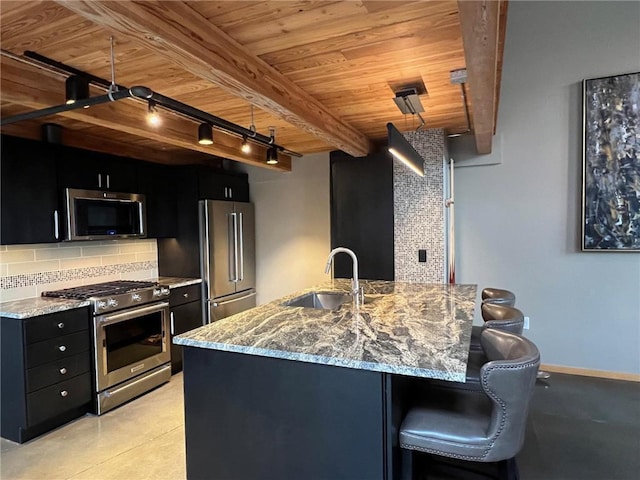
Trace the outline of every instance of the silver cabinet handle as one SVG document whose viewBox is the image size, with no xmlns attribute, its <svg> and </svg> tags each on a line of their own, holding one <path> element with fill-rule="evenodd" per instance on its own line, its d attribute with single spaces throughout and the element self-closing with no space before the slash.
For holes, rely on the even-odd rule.
<svg viewBox="0 0 640 480">
<path fill-rule="evenodd" d="M 58 347 L 59 351 L 63 352 L 66 351 L 66 347 L 65 345 L 61 345 Z"/>
<path fill-rule="evenodd" d="M 174 325 L 174 312 L 170 312 L 170 331 L 171 335 L 174 335 L 175 330 Z"/>
<path fill-rule="evenodd" d="M 58 210 L 54 210 L 53 214 L 54 224 L 54 235 L 55 239 L 59 239 L 59 217 Z"/>
<path fill-rule="evenodd" d="M 232 199 L 233 197 L 233 191 L 231 187 L 229 187 L 229 198 Z"/>
<path fill-rule="evenodd" d="M 65 326 L 66 325 L 62 322 L 59 322 L 57 325 L 57 326 L 59 329 L 63 329 Z"/>
<path fill-rule="evenodd" d="M 66 397 L 68 396 L 68 392 L 65 390 L 64 390 L 60 392 L 60 394 L 62 397 Z"/>
<path fill-rule="evenodd" d="M 102 188 L 102 175 L 100 174 L 98 174 L 98 187 L 101 188 Z"/>
<path fill-rule="evenodd" d="M 183 296 L 184 298 L 188 298 L 189 296 L 189 294 L 188 293 L 184 293 Z"/>
<path fill-rule="evenodd" d="M 63 367 L 59 369 L 59 373 L 62 375 L 65 375 L 67 373 L 67 369 Z"/>
<path fill-rule="evenodd" d="M 110 187 L 110 174 L 107 174 L 106 177 L 106 188 L 109 189 Z"/>
</svg>

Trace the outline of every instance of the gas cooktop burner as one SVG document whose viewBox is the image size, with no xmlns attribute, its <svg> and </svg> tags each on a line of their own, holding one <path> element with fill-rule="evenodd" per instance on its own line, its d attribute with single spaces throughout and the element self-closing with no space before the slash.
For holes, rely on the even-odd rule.
<svg viewBox="0 0 640 480">
<path fill-rule="evenodd" d="M 158 282 L 134 281 L 120 280 L 70 288 L 54 291 L 47 291 L 42 293 L 42 296 L 47 297 L 83 300 L 98 297 L 104 297 L 122 294 L 132 292 L 141 289 L 149 288 L 158 286 Z"/>
</svg>

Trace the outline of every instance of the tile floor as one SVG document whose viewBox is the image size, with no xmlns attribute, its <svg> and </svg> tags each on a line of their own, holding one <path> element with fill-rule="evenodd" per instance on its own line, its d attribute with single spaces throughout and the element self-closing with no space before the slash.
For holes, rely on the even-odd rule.
<svg viewBox="0 0 640 480">
<path fill-rule="evenodd" d="M 2 480 L 26 479 L 30 480 L 89 479 L 94 480 L 137 479 L 180 480 L 185 478 L 182 375 L 178 374 L 167 384 L 103 416 L 86 416 L 23 445 L 1 439 L 0 470 Z M 640 471 L 640 384 L 628 382 L 555 374 L 545 382 L 538 382 L 531 407 L 525 445 L 518 458 L 521 480 L 636 480 Z"/>
<path fill-rule="evenodd" d="M 1 439 L 0 476 L 3 480 L 114 480 L 119 479 L 136 480 L 140 479 L 169 480 L 185 479 L 184 422 L 182 380 L 182 373 L 173 376 L 170 382 L 137 399 L 101 416 L 88 415 L 22 445 Z"/>
</svg>

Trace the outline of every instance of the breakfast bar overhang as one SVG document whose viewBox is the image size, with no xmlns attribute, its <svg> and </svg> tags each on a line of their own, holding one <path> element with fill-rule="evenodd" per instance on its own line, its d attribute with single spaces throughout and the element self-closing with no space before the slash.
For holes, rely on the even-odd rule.
<svg viewBox="0 0 640 480">
<path fill-rule="evenodd" d="M 176 337 L 175 342 L 184 346 L 185 429 L 188 479 L 254 479 L 392 479 L 398 476 L 397 429 L 401 420 L 407 387 L 422 378 L 464 382 L 476 295 L 476 285 L 416 284 L 364 280 L 365 304 L 348 302 L 333 310 L 286 305 L 308 291 L 300 292 Z M 349 292 L 349 281 L 335 280 L 310 291 Z"/>
</svg>

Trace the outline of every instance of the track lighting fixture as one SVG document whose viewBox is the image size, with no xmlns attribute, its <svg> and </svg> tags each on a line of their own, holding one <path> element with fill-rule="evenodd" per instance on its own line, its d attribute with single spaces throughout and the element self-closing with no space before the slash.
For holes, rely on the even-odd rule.
<svg viewBox="0 0 640 480">
<path fill-rule="evenodd" d="M 271 135 L 267 136 L 256 131 L 253 118 L 253 108 L 251 104 L 251 124 L 249 128 L 236 124 L 155 92 L 148 87 L 140 86 L 126 87 L 115 83 L 113 40 L 112 38 L 112 78 L 110 82 L 33 52 L 27 51 L 22 55 L 15 55 L 4 50 L 0 51 L 1 55 L 27 62 L 40 68 L 48 67 L 48 71 L 58 73 L 63 72 L 69 77 L 66 83 L 67 103 L 1 118 L 0 127 L 22 121 L 35 119 L 96 105 L 119 101 L 123 99 L 131 99 L 141 102 L 147 103 L 146 121 L 154 127 L 161 125 L 161 117 L 158 110 L 159 107 L 174 114 L 191 120 L 199 124 L 198 143 L 207 145 L 213 142 L 213 128 L 242 139 L 242 153 L 250 154 L 253 143 L 266 148 L 270 164 L 278 163 L 278 150 L 289 156 L 299 157 L 302 155 L 275 144 L 275 128 L 270 128 Z M 88 96 L 88 84 L 106 91 L 106 95 Z"/>
<path fill-rule="evenodd" d="M 273 165 L 278 164 L 278 151 L 276 147 L 269 147 L 267 151 L 266 163 L 270 165 Z"/>
<path fill-rule="evenodd" d="M 198 128 L 198 143 L 202 145 L 209 145 L 213 144 L 213 131 L 211 125 L 207 123 L 201 123 Z"/>
<path fill-rule="evenodd" d="M 149 100 L 148 103 L 147 122 L 152 126 L 159 126 L 161 123 L 161 119 L 157 109 L 156 103 L 152 100 Z"/>
<path fill-rule="evenodd" d="M 77 75 L 73 75 L 66 78 L 65 84 L 66 104 L 72 104 L 79 100 L 81 100 L 89 98 L 89 81 L 85 78 Z"/>
<path fill-rule="evenodd" d="M 274 165 L 278 163 L 278 150 L 275 144 L 275 127 L 269 127 L 270 137 L 270 143 L 272 146 L 267 149 L 266 163 L 270 165 Z"/>
<path fill-rule="evenodd" d="M 247 138 L 248 137 L 243 137 L 242 145 L 241 147 L 241 151 L 246 154 L 250 153 L 251 151 L 251 146 L 248 141 Z"/>
</svg>

